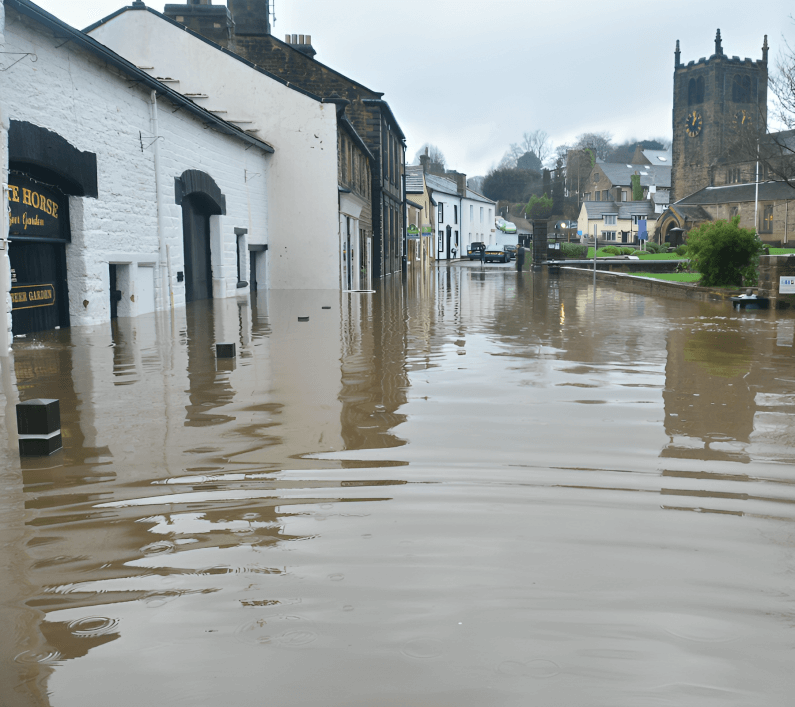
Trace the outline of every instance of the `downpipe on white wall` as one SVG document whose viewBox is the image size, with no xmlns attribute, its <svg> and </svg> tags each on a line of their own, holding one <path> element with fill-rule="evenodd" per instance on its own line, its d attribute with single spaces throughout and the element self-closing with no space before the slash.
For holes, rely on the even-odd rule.
<svg viewBox="0 0 795 707">
<path fill-rule="evenodd" d="M 151 127 L 153 138 L 157 220 L 160 264 L 161 290 L 164 298 L 168 291 L 169 306 L 173 311 L 174 305 L 170 252 L 165 242 L 165 229 L 161 188 L 160 155 L 160 141 L 156 90 L 152 90 L 150 96 Z M 164 261 L 166 265 L 165 270 L 163 266 Z"/>
</svg>

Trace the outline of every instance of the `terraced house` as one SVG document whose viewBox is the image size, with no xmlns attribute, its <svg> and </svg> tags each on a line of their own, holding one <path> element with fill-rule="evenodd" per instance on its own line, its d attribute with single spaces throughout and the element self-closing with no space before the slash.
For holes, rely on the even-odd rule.
<svg viewBox="0 0 795 707">
<path fill-rule="evenodd" d="M 344 101 L 345 114 L 373 157 L 371 168 L 372 254 L 372 275 L 377 278 L 401 271 L 405 261 L 404 187 L 405 137 L 390 107 L 380 92 L 375 91 L 319 62 L 310 36 L 291 34 L 280 40 L 271 34 L 269 0 L 229 0 L 228 7 L 212 5 L 211 0 L 201 0 L 190 4 L 166 5 L 164 14 L 175 21 L 187 26 L 259 68 L 283 79 L 291 86 L 299 88 L 328 101 Z"/>
</svg>

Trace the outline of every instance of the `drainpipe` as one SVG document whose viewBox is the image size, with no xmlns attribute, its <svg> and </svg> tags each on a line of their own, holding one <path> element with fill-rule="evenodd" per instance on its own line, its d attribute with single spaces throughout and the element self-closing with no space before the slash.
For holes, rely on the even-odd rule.
<svg viewBox="0 0 795 707">
<path fill-rule="evenodd" d="M 161 285 L 161 291 L 164 295 L 168 290 L 169 306 L 173 311 L 174 305 L 170 253 L 165 241 L 165 230 L 161 184 L 160 159 L 160 142 L 158 118 L 157 95 L 156 90 L 151 90 L 150 97 L 151 129 L 153 138 L 155 183 L 156 192 L 157 226 L 159 250 Z M 162 268 L 165 261 L 166 268 Z"/>
<path fill-rule="evenodd" d="M 0 357 L 7 357 L 12 343 L 8 328 L 8 321 L 10 284 L 10 263 L 8 255 L 8 243 L 9 223 L 7 215 L 9 210 L 8 189 L 7 148 L 8 132 L 6 128 L 4 112 L 0 104 L 0 262 L 0 312 Z M 2 23 L 0 23 L 0 30 L 2 30 Z"/>
</svg>

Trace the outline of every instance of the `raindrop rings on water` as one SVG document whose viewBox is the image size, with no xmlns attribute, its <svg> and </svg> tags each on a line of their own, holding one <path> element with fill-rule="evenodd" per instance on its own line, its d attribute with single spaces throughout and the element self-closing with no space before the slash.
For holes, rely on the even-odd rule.
<svg viewBox="0 0 795 707">
<path fill-rule="evenodd" d="M 119 619 L 103 617 L 86 617 L 68 623 L 68 627 L 72 634 L 79 637 L 94 637 L 116 632 L 119 624 Z"/>
</svg>

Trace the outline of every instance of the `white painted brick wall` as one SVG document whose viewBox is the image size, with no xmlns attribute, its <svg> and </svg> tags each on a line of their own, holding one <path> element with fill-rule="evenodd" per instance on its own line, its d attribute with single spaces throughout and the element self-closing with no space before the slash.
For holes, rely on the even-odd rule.
<svg viewBox="0 0 795 707">
<path fill-rule="evenodd" d="M 66 247 L 71 325 L 93 325 L 109 320 L 109 261 L 150 262 L 159 252 L 155 178 L 149 91 L 71 42 L 56 41 L 32 21 L 9 9 L 6 14 L 5 51 L 35 52 L 37 61 L 23 60 L 7 72 L 0 73 L 0 92 L 4 119 L 27 121 L 58 133 L 77 149 L 97 154 L 99 198 L 69 197 L 73 241 Z M 174 180 L 186 170 L 197 169 L 210 174 L 226 197 L 227 214 L 212 219 L 215 238 L 212 261 L 215 296 L 229 297 L 249 292 L 236 289 L 237 280 L 235 227 L 244 227 L 260 242 L 268 242 L 268 168 L 271 155 L 241 140 L 206 128 L 198 118 L 161 98 L 158 102 L 161 184 L 165 241 L 170 246 L 175 305 L 185 305 L 184 283 L 176 283 L 176 272 L 183 270 L 182 209 L 175 202 Z M 157 309 L 168 308 L 169 300 L 159 269 L 155 267 Z M 246 182 L 245 169 L 262 177 Z M 4 150 L 8 135 L 3 135 Z"/>
</svg>

